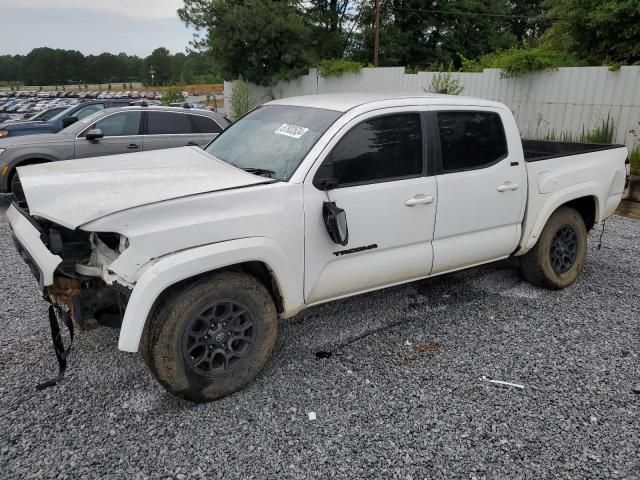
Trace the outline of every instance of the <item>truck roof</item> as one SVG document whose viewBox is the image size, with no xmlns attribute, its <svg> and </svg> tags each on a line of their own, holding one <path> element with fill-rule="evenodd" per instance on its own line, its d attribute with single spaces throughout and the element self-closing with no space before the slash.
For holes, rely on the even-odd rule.
<svg viewBox="0 0 640 480">
<path fill-rule="evenodd" d="M 501 108 L 505 108 L 504 104 L 484 99 L 455 95 L 385 92 L 354 92 L 352 93 L 337 93 L 310 95 L 284 98 L 269 102 L 268 105 L 285 105 L 318 108 L 345 112 L 359 106 L 367 105 L 385 107 L 390 103 L 394 105 L 434 105 L 487 106 Z"/>
</svg>

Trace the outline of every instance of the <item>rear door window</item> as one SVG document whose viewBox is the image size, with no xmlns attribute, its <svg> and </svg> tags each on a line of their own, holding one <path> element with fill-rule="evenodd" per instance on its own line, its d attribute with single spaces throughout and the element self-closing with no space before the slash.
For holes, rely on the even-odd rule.
<svg viewBox="0 0 640 480">
<path fill-rule="evenodd" d="M 506 157 L 508 152 L 506 138 L 502 122 L 499 114 L 492 112 L 468 111 L 447 111 L 437 113 L 438 127 L 440 142 L 442 169 L 444 173 L 465 170 L 483 168 L 493 164 Z"/>
<path fill-rule="evenodd" d="M 147 135 L 154 135 L 181 134 L 188 134 L 197 133 L 194 128 L 188 114 L 165 112 L 156 112 L 150 111 L 148 112 L 147 129 Z"/>
</svg>

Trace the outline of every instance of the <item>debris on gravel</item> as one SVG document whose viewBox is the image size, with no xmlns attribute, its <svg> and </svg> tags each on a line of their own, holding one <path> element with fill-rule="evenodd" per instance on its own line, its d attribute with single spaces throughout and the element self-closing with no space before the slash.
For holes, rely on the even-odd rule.
<svg viewBox="0 0 640 480">
<path fill-rule="evenodd" d="M 28 269 L 14 250 L 4 212 L 10 200 L 0 196 L 0 373 L 0 478 L 117 479 L 191 479 L 195 478 L 282 479 L 393 479 L 640 478 L 640 222 L 615 216 L 608 221 L 602 249 L 597 251 L 597 235 L 591 235 L 585 271 L 574 286 L 558 291 L 541 290 L 523 282 L 512 262 L 503 262 L 388 289 L 316 307 L 279 324 L 279 337 L 271 361 L 253 384 L 234 395 L 213 403 L 195 404 L 169 396 L 152 378 L 139 355 L 117 351 L 118 330 L 103 328 L 76 337 L 66 377 L 60 384 L 37 393 L 33 387 L 58 371 L 47 326 L 46 306 Z M 478 379 L 484 377 L 523 384 L 526 388 L 501 388 Z"/>
</svg>

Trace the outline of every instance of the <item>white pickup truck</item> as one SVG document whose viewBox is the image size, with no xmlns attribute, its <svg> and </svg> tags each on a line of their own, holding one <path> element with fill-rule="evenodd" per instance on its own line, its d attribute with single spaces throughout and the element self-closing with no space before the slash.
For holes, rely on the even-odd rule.
<svg viewBox="0 0 640 480">
<path fill-rule="evenodd" d="M 585 262 L 588 234 L 618 207 L 625 183 L 626 147 L 521 140 L 512 112 L 500 103 L 472 98 L 433 95 L 331 94 L 277 100 L 259 107 L 231 126 L 203 150 L 192 147 L 20 167 L 16 199 L 7 213 L 18 250 L 33 270 L 45 297 L 59 314 L 84 331 L 101 324 L 120 326 L 119 348 L 130 353 L 140 349 L 153 375 L 172 393 L 196 401 L 217 399 L 248 385 L 266 363 L 276 339 L 277 320 L 291 317 L 307 307 L 344 297 L 512 257 L 519 257 L 524 278 L 537 286 L 562 289 L 575 281 Z"/>
</svg>

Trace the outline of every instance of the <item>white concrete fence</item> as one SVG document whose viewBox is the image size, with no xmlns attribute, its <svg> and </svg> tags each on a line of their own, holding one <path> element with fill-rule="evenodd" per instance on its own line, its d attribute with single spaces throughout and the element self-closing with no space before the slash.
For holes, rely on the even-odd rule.
<svg viewBox="0 0 640 480">
<path fill-rule="evenodd" d="M 464 87 L 462 95 L 484 98 L 499 101 L 509 106 L 514 114 L 524 137 L 541 138 L 551 131 L 558 135 L 567 131 L 578 137 L 583 130 L 594 128 L 609 116 L 614 122 L 616 143 L 626 143 L 630 148 L 639 143 L 630 131 L 636 131 L 640 137 L 640 66 L 624 66 L 616 71 L 609 71 L 608 67 L 570 67 L 528 74 L 513 78 L 501 78 L 499 69 L 486 69 L 480 73 L 456 73 Z M 420 72 L 416 74 L 406 74 L 403 67 L 363 68 L 360 73 L 327 78 L 319 76 L 316 69 L 310 69 L 309 74 L 268 88 L 254 86 L 254 93 L 259 103 L 279 98 L 320 93 L 357 92 L 424 92 L 428 90 L 435 72 Z M 225 107 L 230 111 L 233 82 L 224 82 Z"/>
</svg>

